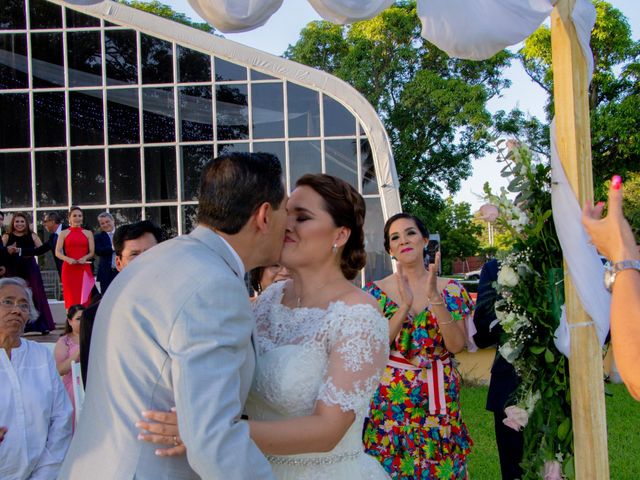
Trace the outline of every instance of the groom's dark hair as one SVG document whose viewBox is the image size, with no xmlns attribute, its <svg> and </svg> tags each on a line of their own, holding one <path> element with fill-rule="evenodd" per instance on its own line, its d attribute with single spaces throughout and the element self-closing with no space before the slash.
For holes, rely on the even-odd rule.
<svg viewBox="0 0 640 480">
<path fill-rule="evenodd" d="M 208 162 L 202 172 L 199 194 L 198 222 L 228 234 L 236 234 L 242 229 L 252 215 L 264 202 L 268 202 L 275 211 L 279 208 L 285 194 L 281 163 L 275 155 L 259 152 L 253 153 L 233 152 L 224 154 Z"/>
</svg>

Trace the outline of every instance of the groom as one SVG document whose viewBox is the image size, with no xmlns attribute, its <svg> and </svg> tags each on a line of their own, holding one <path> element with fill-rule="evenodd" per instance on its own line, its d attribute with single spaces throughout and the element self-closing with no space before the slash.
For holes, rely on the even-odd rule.
<svg viewBox="0 0 640 480">
<path fill-rule="evenodd" d="M 166 241 L 143 254 L 117 276 L 101 301 L 92 335 L 91 358 L 84 406 L 74 437 L 58 478 L 66 480 L 191 479 L 273 479 L 270 466 L 250 438 L 247 422 L 238 422 L 252 378 L 255 364 L 252 334 L 255 325 L 243 277 L 246 270 L 277 262 L 282 245 L 286 220 L 285 193 L 280 162 L 273 155 L 261 153 L 229 153 L 210 161 L 203 169 L 199 195 L 198 226 L 191 234 Z M 137 440 L 136 422 L 144 410 L 169 410 L 174 404 L 177 408 L 181 441 L 187 446 L 188 457 L 159 458 L 154 453 L 154 445 Z"/>
</svg>

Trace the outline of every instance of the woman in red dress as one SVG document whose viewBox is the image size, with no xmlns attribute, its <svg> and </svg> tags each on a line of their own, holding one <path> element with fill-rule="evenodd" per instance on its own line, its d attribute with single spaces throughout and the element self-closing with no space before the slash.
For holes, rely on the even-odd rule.
<svg viewBox="0 0 640 480">
<path fill-rule="evenodd" d="M 56 256 L 63 261 L 61 276 L 65 306 L 66 310 L 73 305 L 87 303 L 90 287 L 85 289 L 85 298 L 82 298 L 84 275 L 88 275 L 87 279 L 93 280 L 93 274 L 89 260 L 94 256 L 94 239 L 91 231 L 82 228 L 83 218 L 83 211 L 78 207 L 71 207 L 69 214 L 69 221 L 70 227 L 60 233 L 56 246 Z"/>
</svg>

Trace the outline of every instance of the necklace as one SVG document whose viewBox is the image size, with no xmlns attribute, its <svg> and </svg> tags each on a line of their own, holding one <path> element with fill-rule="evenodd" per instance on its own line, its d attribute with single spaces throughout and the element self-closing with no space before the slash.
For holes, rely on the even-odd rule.
<svg viewBox="0 0 640 480">
<path fill-rule="evenodd" d="M 300 294 L 302 295 L 297 296 L 297 300 L 296 305 L 299 309 L 302 305 L 302 301 L 304 300 L 304 294 Z M 319 291 L 333 281 L 333 279 L 326 282 L 325 282 L 318 287 L 313 290 L 318 291 Z M 294 288 L 294 293 L 295 291 L 295 286 Z"/>
</svg>

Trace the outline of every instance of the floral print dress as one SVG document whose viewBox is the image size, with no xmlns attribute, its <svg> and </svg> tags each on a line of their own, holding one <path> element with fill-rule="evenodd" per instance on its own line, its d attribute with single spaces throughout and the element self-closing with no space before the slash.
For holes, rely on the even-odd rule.
<svg viewBox="0 0 640 480">
<path fill-rule="evenodd" d="M 467 428 L 461 417 L 459 376 L 452 362 L 452 355 L 445 348 L 444 341 L 435 317 L 427 308 L 417 316 L 408 315 L 391 349 L 390 358 L 378 388 L 370 404 L 369 420 L 364 431 L 365 452 L 376 457 L 393 479 L 421 480 L 432 479 L 465 479 L 467 474 L 466 459 L 472 445 Z M 473 303 L 465 289 L 458 282 L 451 280 L 443 291 L 443 298 L 454 321 L 462 321 L 473 311 Z M 386 318 L 390 319 L 399 307 L 374 283 L 368 283 L 364 289 L 378 300 Z"/>
</svg>

